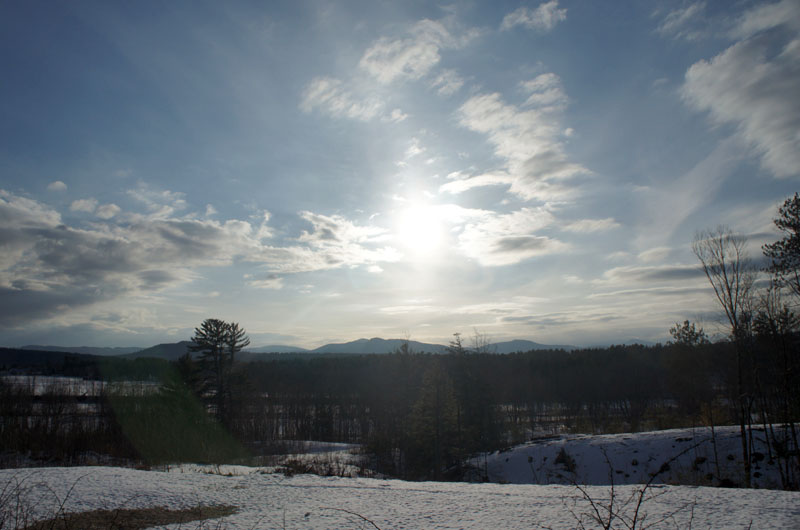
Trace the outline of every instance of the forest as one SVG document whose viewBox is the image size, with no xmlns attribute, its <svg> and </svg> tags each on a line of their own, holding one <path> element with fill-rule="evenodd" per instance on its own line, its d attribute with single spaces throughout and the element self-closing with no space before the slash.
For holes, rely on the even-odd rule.
<svg viewBox="0 0 800 530">
<path fill-rule="evenodd" d="M 452 351 L 446 354 L 401 351 L 387 355 L 315 357 L 230 364 L 223 393 L 199 393 L 202 359 L 177 361 L 102 359 L 100 363 L 76 357 L 56 370 L 74 376 L 90 376 L 107 382 L 95 396 L 70 395 L 55 377 L 38 392 L 34 386 L 2 384 L 0 398 L 3 421 L 0 440 L 7 454 L 24 453 L 42 461 L 65 461 L 87 451 L 152 464 L 180 461 L 238 461 L 280 450 L 282 440 L 311 440 L 358 443 L 373 459 L 374 471 L 408 479 L 459 479 L 469 457 L 481 452 L 498 450 L 537 436 L 565 433 L 614 433 L 688 426 L 736 424 L 738 416 L 738 376 L 734 343 L 710 343 L 687 322 L 672 329 L 677 339 L 669 344 L 648 347 L 637 345 L 570 351 L 535 351 L 504 355 Z M 800 407 L 796 335 L 784 337 L 755 337 L 752 356 L 747 356 L 744 384 L 751 403 L 752 424 L 769 426 L 776 458 L 785 458 L 787 473 L 796 478 L 797 459 L 795 423 Z M 139 378 L 140 388 L 113 382 Z"/>
</svg>

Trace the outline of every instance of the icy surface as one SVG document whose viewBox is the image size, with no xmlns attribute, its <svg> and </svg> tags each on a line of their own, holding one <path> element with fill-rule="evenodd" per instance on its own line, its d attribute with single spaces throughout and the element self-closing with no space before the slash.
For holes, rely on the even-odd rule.
<svg viewBox="0 0 800 530">
<path fill-rule="evenodd" d="M 308 475 L 289 477 L 265 473 L 256 468 L 222 468 L 195 466 L 178 472 L 146 471 L 107 467 L 49 468 L 0 471 L 0 481 L 6 485 L 12 478 L 24 484 L 26 498 L 36 505 L 40 517 L 52 513 L 63 500 L 66 511 L 163 506 L 177 508 L 199 505 L 230 504 L 238 507 L 239 512 L 223 519 L 219 528 L 238 529 L 282 528 L 290 529 L 373 528 L 361 519 L 342 510 L 358 513 L 383 529 L 484 529 L 575 528 L 577 517 L 591 509 L 575 487 L 556 485 L 467 484 L 321 477 Z M 793 492 L 677 486 L 657 486 L 648 491 L 650 495 L 641 508 L 648 524 L 667 518 L 653 528 L 687 528 L 691 525 L 695 528 L 800 528 L 800 493 Z M 587 486 L 586 491 L 598 503 L 607 503 L 610 493 L 608 486 Z M 616 496 L 623 504 L 637 486 L 618 486 Z M 168 528 L 197 528 L 201 523 L 168 526 Z M 206 528 L 217 528 L 216 523 L 205 522 Z M 624 508 L 631 515 L 634 502 Z M 221 475 L 217 472 L 231 472 L 231 476 Z"/>
</svg>

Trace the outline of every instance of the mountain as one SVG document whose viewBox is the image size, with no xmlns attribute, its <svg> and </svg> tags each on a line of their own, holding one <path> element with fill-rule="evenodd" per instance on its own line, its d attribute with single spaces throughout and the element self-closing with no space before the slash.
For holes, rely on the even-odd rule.
<svg viewBox="0 0 800 530">
<path fill-rule="evenodd" d="M 172 361 L 176 360 L 187 352 L 188 347 L 193 344 L 191 341 L 183 341 L 176 343 L 164 343 L 129 354 L 125 355 L 126 358 L 139 358 L 146 357 L 166 359 Z"/>
<path fill-rule="evenodd" d="M 0 347 L 0 365 L 5 369 L 13 369 L 19 367 L 27 368 L 45 366 L 52 370 L 61 370 L 68 360 L 76 361 L 86 363 L 93 363 L 99 360 L 97 356 L 89 354 L 75 353 L 70 351 L 42 350 L 41 351 L 28 348 L 8 348 Z"/>
<path fill-rule="evenodd" d="M 654 346 L 658 343 L 651 341 L 642 339 L 634 338 L 630 339 L 622 342 L 621 345 L 635 345 L 650 346 Z"/>
<path fill-rule="evenodd" d="M 407 341 L 404 339 L 392 339 L 372 338 L 370 339 L 359 339 L 355 341 L 345 343 L 329 344 L 322 346 L 311 351 L 315 353 L 340 353 L 363 354 L 382 354 L 391 353 L 400 349 L 404 343 L 408 342 L 409 349 L 416 352 L 445 353 L 446 347 L 442 345 L 425 343 L 414 341 Z"/>
<path fill-rule="evenodd" d="M 242 352 L 239 358 L 246 361 L 259 359 L 264 354 L 386 354 L 400 350 L 406 341 L 412 352 L 446 353 L 447 349 L 445 345 L 398 339 L 371 338 L 342 343 L 327 344 L 312 350 L 294 346 L 280 345 L 270 345 L 247 349 Z M 21 349 L 105 356 L 113 355 L 131 359 L 147 357 L 174 361 L 186 353 L 192 341 L 182 341 L 177 343 L 165 343 L 143 349 L 137 348 L 104 348 L 84 347 L 26 346 Z M 557 349 L 572 350 L 576 347 L 565 345 L 548 345 L 526 340 L 513 340 L 488 345 L 486 352 L 504 354 L 534 350 Z M 471 348 L 467 341 L 464 346 L 467 351 Z"/>
<path fill-rule="evenodd" d="M 262 353 L 296 353 L 307 352 L 310 350 L 303 348 L 294 346 L 280 345 L 269 345 L 265 346 L 261 346 L 253 348 L 249 348 L 243 351 L 243 353 L 257 354 Z"/>
<path fill-rule="evenodd" d="M 140 347 L 90 347 L 86 346 L 72 347 L 67 347 L 47 345 L 27 345 L 21 347 L 22 350 L 32 350 L 54 352 L 58 352 L 77 353 L 89 355 L 108 356 L 113 356 L 130 354 L 142 350 Z"/>
<path fill-rule="evenodd" d="M 492 353 L 503 354 L 518 352 L 525 352 L 533 350 L 557 350 L 559 349 L 568 351 L 576 349 L 576 347 L 568 345 L 552 345 L 542 344 L 527 340 L 513 340 L 509 341 L 490 344 L 487 349 Z"/>
</svg>

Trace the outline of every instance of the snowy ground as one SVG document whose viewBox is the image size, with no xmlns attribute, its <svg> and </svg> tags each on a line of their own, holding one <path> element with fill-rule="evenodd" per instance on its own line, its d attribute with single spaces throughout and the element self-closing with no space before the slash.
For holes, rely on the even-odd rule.
<svg viewBox="0 0 800 530">
<path fill-rule="evenodd" d="M 610 435 L 575 435 L 546 438 L 473 460 L 473 464 L 487 472 L 490 482 L 521 484 L 588 484 L 595 485 L 618 484 L 645 483 L 666 464 L 664 471 L 655 478 L 654 482 L 662 484 L 713 485 L 723 478 L 740 485 L 744 484 L 742 472 L 741 439 L 738 427 L 716 427 L 716 452 L 710 428 L 697 428 Z M 752 485 L 759 488 L 781 488 L 781 482 L 777 462 L 769 457 L 763 430 L 753 429 L 753 438 L 755 461 L 752 468 Z M 573 471 L 569 471 L 563 457 L 557 458 L 562 449 L 574 462 Z"/>
<path fill-rule="evenodd" d="M 235 472 L 229 476 L 208 473 L 216 469 L 196 467 L 182 472 L 145 471 L 107 467 L 79 467 L 75 468 L 46 468 L 0 471 L 0 480 L 5 485 L 12 477 L 23 482 L 26 496 L 42 516 L 53 513 L 64 498 L 65 511 L 162 506 L 180 508 L 199 505 L 230 504 L 238 507 L 238 513 L 223 519 L 219 528 L 236 529 L 284 528 L 289 529 L 374 528 L 357 517 L 340 510 L 358 513 L 374 522 L 380 529 L 485 529 L 574 528 L 577 523 L 575 517 L 590 511 L 590 506 L 573 486 L 559 486 L 446 483 L 324 477 L 301 475 L 290 477 L 264 473 L 256 468 L 220 468 L 220 472 Z M 654 528 L 689 528 L 716 528 L 800 528 L 800 493 L 762 490 L 747 490 L 678 486 L 659 486 L 649 491 L 657 497 L 648 499 L 643 506 L 646 525 L 667 517 Z M 608 502 L 609 487 L 587 486 L 587 492 L 599 503 Z M 615 491 L 622 501 L 635 490 L 635 486 L 621 486 Z M 167 528 L 196 528 L 201 522 Z M 217 528 L 216 523 L 205 522 L 205 528 Z M 629 515 L 634 508 L 632 503 L 626 508 Z"/>
<path fill-rule="evenodd" d="M 238 507 L 238 512 L 219 521 L 173 525 L 166 528 L 245 529 L 280 529 L 375 528 L 354 513 L 367 518 L 381 529 L 485 529 L 576 528 L 580 518 L 587 528 L 597 527 L 588 517 L 593 508 L 575 482 L 603 513 L 611 497 L 611 478 L 614 483 L 615 507 L 630 518 L 636 507 L 636 495 L 653 472 L 669 462 L 670 466 L 647 491 L 639 516 L 646 515 L 643 528 L 800 528 L 800 493 L 761 489 L 729 489 L 668 484 L 701 482 L 719 463 L 721 472 L 735 479 L 740 471 L 738 429 L 717 428 L 717 463 L 708 429 L 688 429 L 604 436 L 571 436 L 539 440 L 475 460 L 494 483 L 485 484 L 417 482 L 363 478 L 324 477 L 301 474 L 290 476 L 275 472 L 291 460 L 335 465 L 347 475 L 358 471 L 352 445 L 304 442 L 292 445 L 293 455 L 283 455 L 278 463 L 269 467 L 177 465 L 156 472 L 111 467 L 40 468 L 0 470 L 0 510 L 17 501 L 5 492 L 21 491 L 25 506 L 33 506 L 38 517 L 52 516 L 62 505 L 69 512 L 103 509 L 155 507 L 184 508 L 200 505 L 228 504 Z M 774 487 L 778 480 L 775 467 L 766 456 L 754 469 L 757 487 Z M 562 448 L 575 463 L 571 473 L 558 455 Z M 762 451 L 763 433 L 755 432 L 756 451 Z M 621 520 L 612 528 L 626 528 Z"/>
</svg>

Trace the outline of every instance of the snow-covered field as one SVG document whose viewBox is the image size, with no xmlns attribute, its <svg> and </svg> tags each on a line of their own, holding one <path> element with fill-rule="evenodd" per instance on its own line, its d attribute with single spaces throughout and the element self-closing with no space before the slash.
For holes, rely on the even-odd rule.
<svg viewBox="0 0 800 530">
<path fill-rule="evenodd" d="M 27 497 L 43 517 L 57 510 L 58 499 L 65 499 L 65 511 L 163 506 L 177 508 L 200 505 L 229 504 L 238 507 L 238 512 L 223 519 L 219 528 L 238 529 L 287 529 L 374 528 L 363 520 L 342 510 L 361 514 L 382 529 L 487 529 L 574 528 L 577 524 L 575 517 L 589 512 L 591 507 L 574 487 L 560 486 L 447 483 L 321 477 L 309 475 L 289 477 L 264 473 L 255 468 L 219 468 L 221 472 L 236 472 L 230 476 L 209 473 L 213 469 L 196 467 L 190 472 L 166 472 L 107 467 L 79 467 L 75 468 L 46 468 L 0 471 L 0 480 L 5 484 L 14 476 L 25 484 Z M 654 528 L 689 528 L 722 528 L 800 528 L 800 493 L 793 492 L 676 486 L 658 486 L 649 491 L 654 495 L 643 504 L 646 525 L 666 518 Z M 585 491 L 599 503 L 608 502 L 609 487 L 589 485 Z M 175 524 L 167 528 L 217 528 L 217 523 Z M 621 486 L 616 491 L 620 503 L 635 490 L 636 486 Z M 634 507 L 631 502 L 626 511 L 631 514 Z"/>
<path fill-rule="evenodd" d="M 595 506 L 605 516 L 611 498 L 613 477 L 614 507 L 624 516 L 632 518 L 643 483 L 667 461 L 670 465 L 645 492 L 637 528 L 800 528 L 800 493 L 761 489 L 733 489 L 683 485 L 719 468 L 734 478 L 739 471 L 737 428 L 717 428 L 717 462 L 707 429 L 688 429 L 603 436 L 568 436 L 533 442 L 475 460 L 475 464 L 488 470 L 492 483 L 444 483 L 303 475 L 285 476 L 272 467 L 178 465 L 156 472 L 113 467 L 36 468 L 0 470 L 0 489 L 21 491 L 25 505 L 34 507 L 38 517 L 45 518 L 57 512 L 62 502 L 66 512 L 106 509 L 157 507 L 182 508 L 223 504 L 237 507 L 237 512 L 218 521 L 173 525 L 166 528 L 261 529 L 286 529 L 375 528 L 365 518 L 381 529 L 484 529 L 577 528 L 581 519 L 586 528 L 598 527 L 589 518 Z M 340 463 L 341 469 L 355 472 L 353 446 L 305 442 L 291 446 L 296 453 L 283 459 L 319 463 L 321 458 Z M 758 487 L 776 486 L 776 467 L 765 457 L 754 469 Z M 563 450 L 575 462 L 571 473 L 558 455 Z M 757 452 L 764 434 L 754 432 Z M 612 528 L 627 528 L 621 519 Z"/>
<path fill-rule="evenodd" d="M 487 472 L 490 482 L 521 484 L 580 484 L 603 485 L 612 483 L 623 484 L 647 483 L 651 475 L 663 469 L 652 482 L 663 484 L 713 485 L 723 477 L 738 485 L 744 485 L 740 434 L 739 427 L 716 427 L 716 443 L 709 427 L 610 435 L 571 435 L 546 438 L 473 460 L 474 465 Z M 776 460 L 770 458 L 763 429 L 754 427 L 752 434 L 755 460 L 752 466 L 752 486 L 760 488 L 781 488 L 781 482 Z M 562 450 L 575 463 L 572 472 L 559 454 Z M 781 429 L 775 425 L 774 430 L 779 433 Z"/>
</svg>

